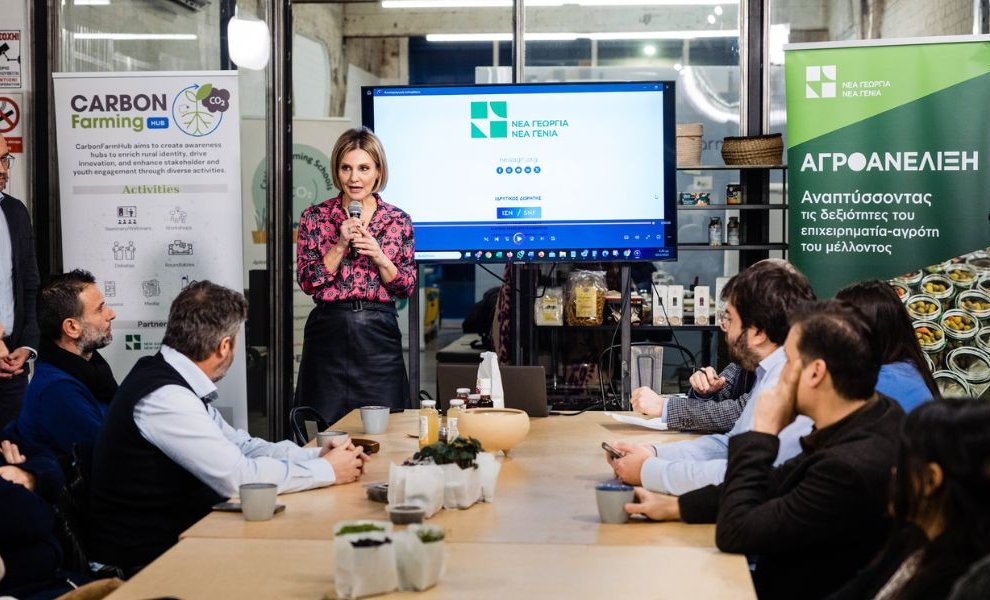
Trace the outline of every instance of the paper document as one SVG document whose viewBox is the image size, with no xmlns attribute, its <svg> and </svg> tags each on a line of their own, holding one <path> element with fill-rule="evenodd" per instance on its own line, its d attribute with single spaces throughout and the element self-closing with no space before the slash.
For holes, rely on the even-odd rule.
<svg viewBox="0 0 990 600">
<path fill-rule="evenodd" d="M 644 427 L 655 430 L 667 430 L 668 428 L 666 423 L 660 418 L 646 418 L 630 416 L 612 412 L 606 413 L 618 422 Z"/>
</svg>

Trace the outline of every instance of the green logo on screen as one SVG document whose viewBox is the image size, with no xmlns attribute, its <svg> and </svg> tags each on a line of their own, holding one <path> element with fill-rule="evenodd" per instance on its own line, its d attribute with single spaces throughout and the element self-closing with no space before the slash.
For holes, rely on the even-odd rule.
<svg viewBox="0 0 990 600">
<path fill-rule="evenodd" d="M 471 138 L 508 138 L 507 102 L 503 101 L 493 102 L 477 101 L 479 102 L 471 102 Z"/>
<path fill-rule="evenodd" d="M 125 334 L 125 350 L 142 350 L 142 342 L 140 334 Z"/>
</svg>

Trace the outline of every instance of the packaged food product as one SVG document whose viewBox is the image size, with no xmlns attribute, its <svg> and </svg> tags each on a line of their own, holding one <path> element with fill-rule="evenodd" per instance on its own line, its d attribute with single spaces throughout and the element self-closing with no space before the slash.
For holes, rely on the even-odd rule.
<svg viewBox="0 0 990 600">
<path fill-rule="evenodd" d="M 741 184 L 735 183 L 726 184 L 725 200 L 727 205 L 738 205 L 743 203 L 744 197 L 744 188 Z"/>
<path fill-rule="evenodd" d="M 708 325 L 711 311 L 709 290 L 708 286 L 696 286 L 694 290 L 694 316 L 695 324 L 700 325 Z"/>
<path fill-rule="evenodd" d="M 542 297 L 536 298 L 534 302 L 534 321 L 537 326 L 551 326 L 563 324 L 563 314 L 564 310 L 563 291 L 561 288 L 547 288 Z"/>
<path fill-rule="evenodd" d="M 602 325 L 605 302 L 605 295 L 607 290 L 604 271 L 596 271 L 578 270 L 571 273 L 568 278 L 565 302 L 565 320 L 568 325 L 587 326 Z"/>
</svg>

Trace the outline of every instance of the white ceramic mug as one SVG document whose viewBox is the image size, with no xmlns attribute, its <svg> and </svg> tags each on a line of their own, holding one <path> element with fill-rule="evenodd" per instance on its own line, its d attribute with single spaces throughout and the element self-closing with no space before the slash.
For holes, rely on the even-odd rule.
<svg viewBox="0 0 990 600">
<path fill-rule="evenodd" d="M 387 431 L 390 407 L 384 406 L 366 406 L 360 408 L 362 422 L 365 434 L 382 434 Z"/>
<path fill-rule="evenodd" d="M 596 497 L 600 520 L 604 523 L 619 524 L 627 522 L 629 517 L 624 508 L 625 504 L 633 501 L 635 496 L 633 487 L 625 484 L 608 482 L 596 485 Z"/>
<path fill-rule="evenodd" d="M 246 521 L 262 521 L 272 519 L 276 505 L 277 491 L 277 485 L 270 483 L 250 483 L 239 486 L 239 493 L 242 512 Z"/>
<path fill-rule="evenodd" d="M 325 431 L 317 433 L 317 447 L 331 449 L 333 442 L 333 438 L 343 436 L 347 436 L 347 433 L 343 431 Z"/>
</svg>

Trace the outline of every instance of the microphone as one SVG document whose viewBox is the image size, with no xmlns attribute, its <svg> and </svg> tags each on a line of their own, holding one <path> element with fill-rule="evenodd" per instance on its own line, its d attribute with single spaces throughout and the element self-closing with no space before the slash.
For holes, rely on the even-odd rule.
<svg viewBox="0 0 990 600">
<path fill-rule="evenodd" d="M 352 218 L 361 218 L 362 208 L 362 202 L 353 199 L 348 206 L 348 215 Z M 352 244 L 349 255 L 350 260 L 356 260 L 359 256 L 358 251 Z"/>
</svg>

